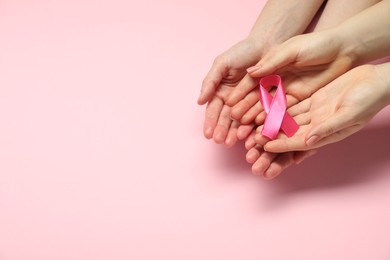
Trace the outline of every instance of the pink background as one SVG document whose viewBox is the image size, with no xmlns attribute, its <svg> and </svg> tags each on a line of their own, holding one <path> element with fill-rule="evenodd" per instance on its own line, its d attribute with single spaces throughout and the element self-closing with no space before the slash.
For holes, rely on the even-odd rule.
<svg viewBox="0 0 390 260">
<path fill-rule="evenodd" d="M 35 0 L 2 0 L 0 4 L 0 260 L 148 259 L 257 259 L 390 259 L 390 140 L 389 135 L 390 111 L 383 113 L 367 129 L 345 141 L 322 149 L 320 153 L 299 166 L 291 168 L 274 181 L 266 181 L 250 174 L 250 167 L 245 161 L 245 152 L 241 144 L 231 150 L 204 139 L 202 134 L 203 108 L 196 105 L 200 84 L 215 56 L 247 35 L 264 1 L 254 0 L 235 1 L 175 0 L 128 1 L 124 0 Z"/>
</svg>

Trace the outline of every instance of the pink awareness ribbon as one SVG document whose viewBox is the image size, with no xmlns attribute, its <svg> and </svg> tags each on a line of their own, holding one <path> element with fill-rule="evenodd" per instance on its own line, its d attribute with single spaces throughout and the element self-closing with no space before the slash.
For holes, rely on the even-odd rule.
<svg viewBox="0 0 390 260">
<path fill-rule="evenodd" d="M 279 75 L 270 75 L 260 79 L 259 83 L 260 101 L 267 115 L 264 123 L 262 131 L 262 135 L 263 135 L 273 140 L 276 138 L 280 130 L 280 129 L 289 137 L 293 136 L 297 131 L 299 129 L 299 125 L 295 121 L 286 111 L 287 107 L 286 97 L 281 78 Z M 274 97 L 268 91 L 273 87 L 277 87 Z"/>
</svg>

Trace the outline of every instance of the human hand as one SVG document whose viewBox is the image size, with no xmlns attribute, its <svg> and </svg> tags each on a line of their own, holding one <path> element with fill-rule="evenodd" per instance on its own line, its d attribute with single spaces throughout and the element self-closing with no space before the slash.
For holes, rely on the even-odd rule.
<svg viewBox="0 0 390 260">
<path fill-rule="evenodd" d="M 245 139 L 253 129 L 253 125 L 240 126 L 239 122 L 232 120 L 230 116 L 231 112 L 231 108 L 225 104 L 232 91 L 246 74 L 246 69 L 255 64 L 261 55 L 261 48 L 254 38 L 248 38 L 235 45 L 225 52 L 216 58 L 209 72 L 203 81 L 201 93 L 198 99 L 198 104 L 202 105 L 208 103 L 205 114 L 204 129 L 204 134 L 207 139 L 213 138 L 218 143 L 224 143 L 228 146 L 232 146 L 236 143 L 237 139 Z"/>
<path fill-rule="evenodd" d="M 298 131 L 292 138 L 285 138 L 281 137 L 265 144 L 264 149 L 267 151 L 276 153 L 292 151 L 300 151 L 318 148 L 331 143 L 339 141 L 349 136 L 363 128 L 380 110 L 390 103 L 390 63 L 382 65 L 364 65 L 356 68 L 344 74 L 318 91 L 312 96 L 296 105 L 289 110 L 292 113 L 298 114 L 293 118 L 301 125 Z M 258 141 L 262 142 L 262 137 L 258 137 Z"/>
<path fill-rule="evenodd" d="M 332 29 L 325 31 L 296 36 L 277 46 L 270 51 L 260 60 L 256 66 L 248 69 L 248 73 L 254 78 L 244 78 L 237 86 L 231 94 L 227 102 L 228 106 L 233 106 L 232 111 L 232 118 L 239 120 L 243 120 L 250 112 L 257 115 L 255 119 L 256 124 L 262 124 L 266 114 L 258 103 L 258 95 L 253 94 L 253 90 L 257 87 L 258 81 L 253 79 L 276 73 L 282 76 L 285 89 L 287 101 L 287 106 L 289 107 L 309 97 L 320 88 L 350 69 L 354 63 L 354 58 L 347 51 L 343 44 L 339 39 L 337 30 Z"/>
<path fill-rule="evenodd" d="M 224 143 L 229 146 L 233 145 L 237 139 L 234 134 L 237 130 L 238 139 L 244 139 L 250 132 L 252 128 L 249 126 L 243 126 L 237 129 L 239 122 L 233 122 L 230 117 L 231 108 L 225 104 L 229 95 L 244 76 L 250 80 L 250 77 L 245 76 L 247 68 L 254 65 L 266 51 L 276 44 L 283 42 L 293 36 L 302 33 L 307 27 L 324 1 L 320 0 L 297 2 L 288 2 L 281 0 L 268 1 L 256 21 L 252 29 L 248 38 L 240 42 L 221 55 L 216 58 L 212 67 L 203 82 L 202 89 L 198 102 L 201 105 L 208 103 L 204 125 L 204 134 L 206 138 L 213 138 L 218 143 Z M 242 124 L 250 124 L 252 117 L 256 117 L 256 113 L 252 110 L 247 117 L 247 123 Z"/>
<path fill-rule="evenodd" d="M 306 151 L 300 151 L 281 153 L 276 153 L 268 152 L 263 149 L 261 145 L 257 144 L 251 148 L 250 148 L 246 155 L 246 159 L 248 163 L 252 164 L 252 174 L 263 176 L 265 179 L 269 180 L 274 178 L 281 174 L 284 170 L 291 166 L 295 164 L 299 164 L 317 152 L 317 149 Z"/>
<path fill-rule="evenodd" d="M 245 146 L 248 151 L 246 155 L 246 159 L 248 163 L 252 164 L 252 174 L 263 176 L 265 179 L 269 180 L 274 178 L 287 168 L 295 164 L 299 164 L 307 158 L 313 155 L 317 152 L 317 149 L 306 151 L 294 151 L 283 153 L 278 153 L 268 152 L 263 149 L 263 146 L 270 140 L 261 134 L 262 126 L 259 126 L 256 131 L 254 129 L 246 140 Z M 288 110 L 289 114 L 294 117 L 299 113 L 299 110 L 291 110 L 292 108 Z M 299 117 L 295 119 L 299 125 L 301 122 Z M 286 135 L 280 133 L 279 138 Z"/>
</svg>

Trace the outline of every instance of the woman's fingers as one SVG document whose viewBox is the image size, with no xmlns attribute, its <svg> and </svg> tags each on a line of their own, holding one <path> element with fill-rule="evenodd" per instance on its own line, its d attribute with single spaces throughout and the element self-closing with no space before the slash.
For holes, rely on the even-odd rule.
<svg viewBox="0 0 390 260">
<path fill-rule="evenodd" d="M 229 129 L 232 123 L 232 121 L 230 117 L 230 114 L 231 108 L 227 106 L 223 106 L 222 110 L 219 116 L 217 126 L 216 126 L 213 134 L 213 138 L 215 142 L 219 144 L 224 143 L 225 140 L 228 134 Z"/>
<path fill-rule="evenodd" d="M 313 147 L 321 140 L 338 132 L 347 127 L 349 127 L 353 118 L 345 113 L 340 112 L 336 112 L 333 116 L 330 117 L 325 120 L 320 121 L 319 120 L 317 124 L 313 125 L 306 136 L 305 141 L 307 147 Z"/>
<path fill-rule="evenodd" d="M 243 124 L 248 124 L 253 123 L 258 114 L 259 115 L 262 111 L 262 107 L 260 102 L 258 100 L 257 103 L 250 108 L 242 117 L 240 121 Z"/>
<path fill-rule="evenodd" d="M 272 179 L 279 175 L 284 170 L 290 166 L 294 164 L 294 152 L 287 152 L 289 153 L 285 153 L 279 154 L 275 160 L 271 162 L 271 163 L 268 168 L 264 173 L 264 178 L 268 180 Z"/>
<path fill-rule="evenodd" d="M 252 173 L 256 175 L 264 175 L 264 174 L 269 167 L 272 162 L 277 156 L 279 155 L 275 153 L 263 152 L 262 152 L 258 159 L 256 161 L 252 166 Z"/>
<path fill-rule="evenodd" d="M 237 136 L 238 140 L 243 140 L 247 138 L 251 133 L 255 126 L 252 124 L 250 125 L 241 125 L 238 127 Z"/>
<path fill-rule="evenodd" d="M 245 147 L 248 151 L 249 150 L 255 146 L 256 145 L 255 136 L 256 132 L 253 130 L 246 140 L 245 143 Z"/>
<path fill-rule="evenodd" d="M 294 117 L 304 113 L 307 113 L 310 109 L 311 102 L 311 98 L 308 98 L 290 107 L 287 111 L 292 117 Z"/>
<path fill-rule="evenodd" d="M 225 140 L 225 145 L 228 147 L 233 147 L 236 143 L 238 139 L 237 136 L 238 129 L 240 124 L 236 121 L 233 121 L 231 124 L 230 128 L 229 128 L 227 136 Z"/>
<path fill-rule="evenodd" d="M 259 94 L 256 92 L 258 91 L 252 91 L 247 95 L 237 104 L 232 108 L 232 118 L 240 121 L 245 114 L 250 110 L 251 110 L 254 105 L 258 105 L 256 104 L 259 103 Z"/>
<path fill-rule="evenodd" d="M 214 62 L 210 70 L 204 79 L 202 83 L 201 92 L 199 96 L 197 101 L 199 105 L 202 105 L 210 101 L 213 97 L 223 78 L 226 76 L 228 69 L 225 63 L 219 58 L 217 58 Z"/>
<path fill-rule="evenodd" d="M 286 41 L 285 43 L 275 48 L 269 52 L 260 60 L 258 64 L 254 66 L 247 69 L 247 71 L 251 77 L 257 78 L 265 76 L 271 74 L 275 72 L 279 69 L 284 67 L 294 62 L 296 59 L 299 53 L 294 46 L 290 41 Z"/>
<path fill-rule="evenodd" d="M 260 146 L 256 146 L 250 149 L 249 149 L 246 155 L 246 161 L 251 164 L 253 164 L 258 160 L 260 156 L 263 151 L 261 147 Z"/>
<path fill-rule="evenodd" d="M 244 77 L 239 83 L 233 90 L 230 94 L 229 98 L 226 103 L 230 106 L 232 107 L 236 105 L 239 101 L 243 100 L 258 84 L 258 80 L 249 76 L 250 75 L 245 75 Z"/>
<path fill-rule="evenodd" d="M 208 104 L 205 111 L 204 132 L 204 136 L 208 139 L 212 138 L 220 116 L 222 110 L 224 106 L 223 101 L 217 97 L 214 97 Z"/>
</svg>

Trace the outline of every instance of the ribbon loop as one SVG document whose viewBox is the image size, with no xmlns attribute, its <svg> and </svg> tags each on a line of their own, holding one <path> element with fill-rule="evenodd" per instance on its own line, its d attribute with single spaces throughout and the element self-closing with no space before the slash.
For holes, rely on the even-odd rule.
<svg viewBox="0 0 390 260">
<path fill-rule="evenodd" d="M 281 78 L 279 75 L 270 75 L 262 78 L 259 82 L 260 101 L 267 115 L 263 126 L 262 135 L 263 135 L 273 140 L 276 138 L 280 130 L 281 130 L 289 137 L 293 136 L 299 128 L 299 126 L 291 116 L 286 112 L 287 106 L 286 97 Z M 274 96 L 272 97 L 269 91 L 272 87 L 277 87 L 276 91 Z"/>
</svg>

